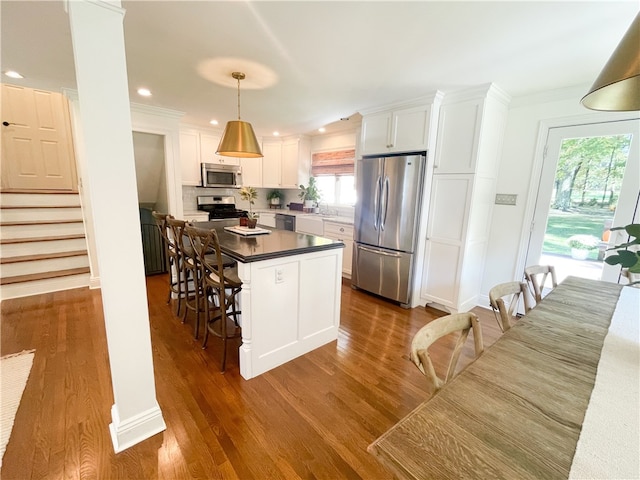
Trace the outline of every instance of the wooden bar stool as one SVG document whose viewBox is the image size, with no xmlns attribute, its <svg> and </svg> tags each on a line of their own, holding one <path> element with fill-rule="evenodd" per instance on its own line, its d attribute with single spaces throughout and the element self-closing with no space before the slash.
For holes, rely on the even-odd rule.
<svg viewBox="0 0 640 480">
<path fill-rule="evenodd" d="M 237 268 L 225 268 L 225 261 L 221 251 L 216 231 L 187 226 L 185 229 L 201 270 L 202 288 L 204 303 L 204 316 L 206 325 L 202 348 L 206 348 L 209 334 L 219 337 L 223 343 L 223 349 L 221 367 L 221 372 L 225 372 L 227 345 L 228 340 L 241 337 L 241 329 L 238 318 L 241 313 L 238 307 L 238 296 L 242 288 L 242 283 L 237 275 Z"/>
<path fill-rule="evenodd" d="M 153 211 L 152 213 L 163 242 L 163 246 L 169 269 L 169 289 L 168 293 L 167 304 L 171 302 L 172 295 L 176 298 L 176 315 L 180 314 L 182 298 L 182 288 L 180 260 L 180 256 L 171 233 L 167 220 L 174 217 L 165 213 L 160 213 Z"/>
</svg>

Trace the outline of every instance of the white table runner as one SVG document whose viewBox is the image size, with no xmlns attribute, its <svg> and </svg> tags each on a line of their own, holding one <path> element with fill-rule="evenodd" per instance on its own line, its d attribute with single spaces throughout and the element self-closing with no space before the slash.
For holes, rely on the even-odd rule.
<svg viewBox="0 0 640 480">
<path fill-rule="evenodd" d="M 625 287 L 621 292 L 602 350 L 595 382 L 576 449 L 569 478 L 574 479 L 640 479 L 640 292 L 639 288 Z"/>
</svg>

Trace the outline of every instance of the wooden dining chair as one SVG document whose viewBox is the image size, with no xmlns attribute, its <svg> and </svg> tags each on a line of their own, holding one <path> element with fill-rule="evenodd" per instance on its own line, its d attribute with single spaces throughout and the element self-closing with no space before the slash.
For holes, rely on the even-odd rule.
<svg viewBox="0 0 640 480">
<path fill-rule="evenodd" d="M 455 376 L 455 371 L 458 360 L 470 330 L 473 330 L 473 335 L 476 359 L 484 352 L 481 327 L 478 318 L 475 314 L 469 312 L 449 315 L 435 319 L 423 327 L 415 334 L 411 346 L 410 358 L 427 379 L 428 390 L 432 396 Z M 428 352 L 429 347 L 437 340 L 453 332 L 460 332 L 454 349 L 452 353 L 444 380 L 437 376 Z"/>
<path fill-rule="evenodd" d="M 552 265 L 533 265 L 525 268 L 525 277 L 537 305 L 542 300 L 543 296 L 543 290 L 548 278 L 550 278 L 552 286 L 552 289 L 557 287 L 557 282 L 555 270 Z"/>
<path fill-rule="evenodd" d="M 523 282 L 514 281 L 500 284 L 493 287 L 489 292 L 489 300 L 500 329 L 504 332 L 510 329 L 512 325 L 512 320 L 517 312 L 517 307 L 521 296 L 524 304 L 525 314 L 531 309 L 527 293 L 527 285 Z M 507 302 L 505 304 L 505 298 L 507 298 Z"/>
<path fill-rule="evenodd" d="M 225 265 L 224 256 L 221 252 L 217 234 L 214 229 L 204 229 L 187 225 L 185 229 L 198 263 L 200 270 L 199 276 L 202 280 L 202 296 L 204 307 L 205 331 L 202 347 L 206 349 L 209 333 L 221 338 L 223 345 L 221 371 L 224 372 L 226 367 L 226 356 L 228 340 L 242 336 L 238 317 L 242 314 L 238 308 L 238 296 L 242 289 L 242 283 L 237 274 L 237 268 L 230 268 Z"/>
</svg>

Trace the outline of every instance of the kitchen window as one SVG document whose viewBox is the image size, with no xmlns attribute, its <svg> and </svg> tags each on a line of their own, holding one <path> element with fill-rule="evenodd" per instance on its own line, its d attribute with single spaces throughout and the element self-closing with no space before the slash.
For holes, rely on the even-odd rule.
<svg viewBox="0 0 640 480">
<path fill-rule="evenodd" d="M 355 149 L 328 152 L 314 153 L 312 156 L 312 174 L 315 178 L 322 197 L 322 203 L 333 205 L 354 205 L 356 201 L 355 180 L 354 172 L 355 154 Z"/>
</svg>

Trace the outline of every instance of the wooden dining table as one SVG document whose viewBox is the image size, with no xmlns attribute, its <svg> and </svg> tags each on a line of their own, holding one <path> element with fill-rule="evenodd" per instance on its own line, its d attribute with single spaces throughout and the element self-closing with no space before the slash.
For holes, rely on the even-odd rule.
<svg viewBox="0 0 640 480">
<path fill-rule="evenodd" d="M 568 479 L 572 462 L 593 388 L 602 348 L 622 287 L 616 284 L 573 277 L 568 277 L 539 304 L 523 317 L 480 357 L 435 395 L 423 403 L 369 446 L 367 450 L 399 478 L 418 479 L 452 478 L 531 479 Z"/>
</svg>

